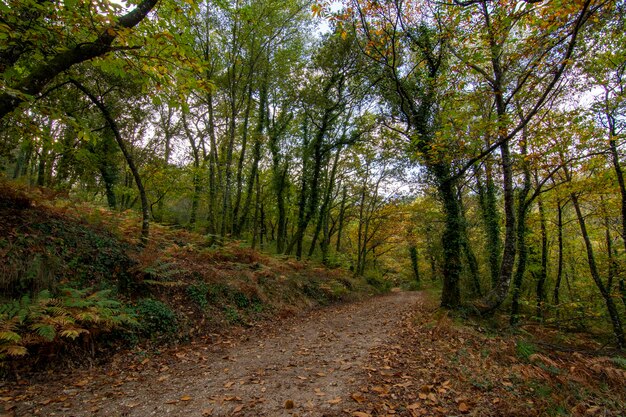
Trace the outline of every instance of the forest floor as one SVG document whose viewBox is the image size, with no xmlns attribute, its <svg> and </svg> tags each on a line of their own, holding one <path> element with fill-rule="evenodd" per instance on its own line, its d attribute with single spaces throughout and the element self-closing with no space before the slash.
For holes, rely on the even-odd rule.
<svg viewBox="0 0 626 417">
<path fill-rule="evenodd" d="M 332 306 L 230 332 L 227 336 L 210 337 L 148 355 L 129 354 L 116 356 L 108 365 L 53 375 L 41 375 L 35 379 L 0 386 L 0 401 L 7 416 L 297 416 L 440 416 L 473 415 L 479 416 L 602 415 L 620 416 L 626 406 L 625 372 L 619 365 L 619 358 L 604 355 L 588 346 L 549 348 L 529 326 L 524 335 L 488 331 L 479 324 L 456 320 L 437 308 L 434 298 L 425 292 L 393 292 L 387 295 Z"/>
</svg>

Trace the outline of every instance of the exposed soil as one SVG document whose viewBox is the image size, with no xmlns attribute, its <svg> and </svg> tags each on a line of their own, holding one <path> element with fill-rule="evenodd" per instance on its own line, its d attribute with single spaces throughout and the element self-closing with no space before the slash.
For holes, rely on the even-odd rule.
<svg viewBox="0 0 626 417">
<path fill-rule="evenodd" d="M 256 328 L 242 330 L 228 338 L 217 336 L 174 348 L 160 354 L 118 358 L 105 367 L 73 372 L 66 375 L 49 376 L 40 381 L 20 381 L 17 386 L 5 386 L 0 391 L 7 415 L 78 416 L 221 416 L 229 415 L 248 416 L 310 416 L 359 415 L 360 402 L 354 399 L 368 371 L 372 354 L 397 341 L 397 332 L 424 294 L 413 292 L 393 292 L 388 295 L 325 308 Z"/>
</svg>

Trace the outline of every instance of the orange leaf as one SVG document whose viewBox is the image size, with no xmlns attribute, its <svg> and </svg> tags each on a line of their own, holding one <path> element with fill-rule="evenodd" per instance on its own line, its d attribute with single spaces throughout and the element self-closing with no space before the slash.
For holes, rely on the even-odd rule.
<svg viewBox="0 0 626 417">
<path fill-rule="evenodd" d="M 359 403 L 362 403 L 366 401 L 366 397 L 361 394 L 357 392 L 358 393 L 355 393 L 351 394 L 351 398 L 355 401 Z"/>
</svg>

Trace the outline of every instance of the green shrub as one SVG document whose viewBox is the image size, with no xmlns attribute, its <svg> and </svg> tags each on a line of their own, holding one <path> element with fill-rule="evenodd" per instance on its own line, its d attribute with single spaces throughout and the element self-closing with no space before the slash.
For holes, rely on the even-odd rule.
<svg viewBox="0 0 626 417">
<path fill-rule="evenodd" d="M 141 332 L 148 337 L 154 337 L 160 335 L 172 335 L 177 332 L 178 326 L 175 313 L 165 304 L 157 300 L 148 298 L 137 301 L 135 308 Z"/>
<path fill-rule="evenodd" d="M 374 271 L 369 271 L 365 273 L 364 277 L 366 281 L 369 285 L 373 287 L 380 292 L 387 292 L 391 290 L 392 284 L 391 282 L 387 280 L 380 276 L 381 275 Z"/>
<path fill-rule="evenodd" d="M 229 323 L 237 323 L 241 322 L 241 318 L 237 309 L 233 307 L 229 306 L 227 306 L 224 311 L 226 319 Z"/>
<path fill-rule="evenodd" d="M 209 288 L 206 283 L 201 282 L 196 285 L 191 285 L 187 287 L 186 291 L 188 296 L 196 305 L 202 309 L 206 309 L 208 305 L 208 301 L 207 296 L 209 293 Z"/>
</svg>

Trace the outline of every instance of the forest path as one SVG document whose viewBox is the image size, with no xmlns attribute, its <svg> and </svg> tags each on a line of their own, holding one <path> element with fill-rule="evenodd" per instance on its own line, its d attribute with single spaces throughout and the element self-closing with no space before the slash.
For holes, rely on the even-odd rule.
<svg viewBox="0 0 626 417">
<path fill-rule="evenodd" d="M 342 410 L 353 408 L 356 404 L 350 395 L 358 391 L 371 353 L 395 341 L 401 321 L 424 295 L 416 292 L 393 292 L 387 295 L 316 310 L 301 316 L 278 321 L 257 331 L 242 332 L 239 337 L 214 343 L 193 343 L 144 360 L 123 369 L 114 363 L 105 368 L 96 368 L 61 378 L 53 383 L 33 384 L 22 388 L 23 396 L 10 411 L 13 415 L 78 416 L 270 416 L 323 416 L 346 415 Z"/>
</svg>

